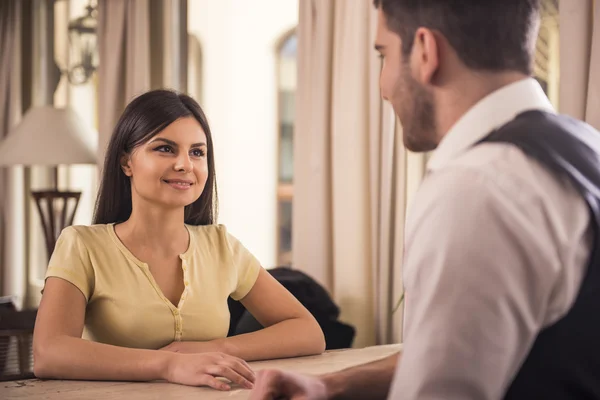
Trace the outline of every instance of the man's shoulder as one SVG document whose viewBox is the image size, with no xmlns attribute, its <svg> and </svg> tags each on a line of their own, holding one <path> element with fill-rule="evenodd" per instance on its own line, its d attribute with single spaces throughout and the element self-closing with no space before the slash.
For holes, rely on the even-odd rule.
<svg viewBox="0 0 600 400">
<path fill-rule="evenodd" d="M 442 168 L 431 172 L 424 181 L 424 186 L 433 186 L 430 191 L 442 195 L 454 189 L 461 190 L 471 187 L 475 187 L 483 192 L 489 191 L 510 193 L 523 195 L 533 195 L 540 192 L 540 175 L 547 177 L 552 175 L 534 160 L 528 157 L 514 145 L 503 143 L 483 143 L 470 148 L 451 161 Z M 434 190 L 441 187 L 445 190 Z"/>
<path fill-rule="evenodd" d="M 470 170 L 482 174 L 497 176 L 501 175 L 524 179 L 530 178 L 529 174 L 523 174 L 524 171 L 530 172 L 535 161 L 526 156 L 520 149 L 513 145 L 508 143 L 481 143 L 470 148 L 450 162 L 442 171 L 446 173 L 456 173 L 460 171 Z"/>
<path fill-rule="evenodd" d="M 477 196 L 489 202 L 498 203 L 506 207 L 521 207 L 525 209 L 541 206 L 553 214 L 568 212 L 570 208 L 588 209 L 584 200 L 567 177 L 556 174 L 512 144 L 502 143 L 483 143 L 470 148 L 443 167 L 428 174 L 423 183 L 416 200 L 424 205 L 439 203 L 439 200 L 459 202 L 466 196 Z"/>
</svg>

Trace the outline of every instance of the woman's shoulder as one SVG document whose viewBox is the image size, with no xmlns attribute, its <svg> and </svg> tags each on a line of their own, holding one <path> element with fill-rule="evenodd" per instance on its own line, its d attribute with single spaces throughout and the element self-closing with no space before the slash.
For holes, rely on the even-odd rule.
<svg viewBox="0 0 600 400">
<path fill-rule="evenodd" d="M 72 225 L 64 228 L 60 235 L 63 240 L 75 240 L 83 242 L 85 244 L 101 245 L 106 241 L 110 240 L 110 234 L 109 230 L 112 228 L 112 224 L 97 224 L 95 225 Z"/>
<path fill-rule="evenodd" d="M 231 234 L 228 231 L 225 225 L 219 224 L 212 224 L 210 225 L 202 225 L 198 226 L 186 225 L 194 238 L 196 242 L 205 242 L 217 247 L 223 247 L 230 248 L 232 240 L 235 240 Z"/>
<path fill-rule="evenodd" d="M 221 224 L 211 224 L 209 225 L 186 225 L 190 232 L 191 232 L 195 235 L 200 236 L 217 238 L 218 237 L 223 237 L 227 235 L 227 230 L 225 226 Z"/>
</svg>

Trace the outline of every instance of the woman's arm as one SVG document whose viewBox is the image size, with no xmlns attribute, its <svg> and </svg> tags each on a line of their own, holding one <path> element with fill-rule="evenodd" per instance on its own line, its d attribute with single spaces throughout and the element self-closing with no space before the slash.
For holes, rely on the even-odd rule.
<svg viewBox="0 0 600 400">
<path fill-rule="evenodd" d="M 249 388 L 255 376 L 245 362 L 236 358 L 220 353 L 210 353 L 199 355 L 177 354 L 153 350 L 131 349 L 92 342 L 81 338 L 84 325 L 86 301 L 82 293 L 72 284 L 60 278 L 51 277 L 47 280 L 38 313 L 34 333 L 33 349 L 34 353 L 34 372 L 37 377 L 42 378 L 96 380 L 118 380 L 133 381 L 166 380 L 171 382 L 197 386 L 208 385 L 225 391 L 229 387 L 214 377 L 221 376 Z"/>
<path fill-rule="evenodd" d="M 265 329 L 250 333 L 206 342 L 174 342 L 163 350 L 186 353 L 197 353 L 207 351 L 220 351 L 243 359 L 248 361 L 292 357 L 320 354 L 325 350 L 325 341 L 323 333 L 319 325 L 312 315 L 299 301 L 265 270 L 261 269 L 255 284 L 248 294 L 240 301 Z"/>
</svg>

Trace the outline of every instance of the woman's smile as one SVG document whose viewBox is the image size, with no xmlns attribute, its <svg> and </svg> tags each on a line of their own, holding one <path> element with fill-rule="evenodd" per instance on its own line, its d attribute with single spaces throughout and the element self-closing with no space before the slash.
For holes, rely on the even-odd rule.
<svg viewBox="0 0 600 400">
<path fill-rule="evenodd" d="M 163 179 L 162 181 L 172 187 L 178 190 L 189 190 L 194 183 L 193 182 L 189 180 L 175 179 Z"/>
</svg>

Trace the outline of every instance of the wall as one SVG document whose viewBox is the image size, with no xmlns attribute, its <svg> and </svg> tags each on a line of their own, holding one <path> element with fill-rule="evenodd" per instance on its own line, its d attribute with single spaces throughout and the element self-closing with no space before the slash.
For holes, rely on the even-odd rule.
<svg viewBox="0 0 600 400">
<path fill-rule="evenodd" d="M 199 39 L 202 47 L 202 92 L 200 96 L 214 136 L 217 177 L 219 186 L 220 212 L 219 222 L 224 224 L 266 267 L 274 266 L 276 255 L 276 208 L 277 147 L 276 46 L 282 36 L 297 25 L 298 15 L 298 0 L 188 0 L 188 31 Z"/>
</svg>

